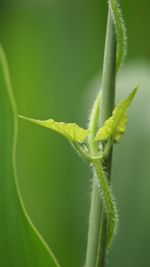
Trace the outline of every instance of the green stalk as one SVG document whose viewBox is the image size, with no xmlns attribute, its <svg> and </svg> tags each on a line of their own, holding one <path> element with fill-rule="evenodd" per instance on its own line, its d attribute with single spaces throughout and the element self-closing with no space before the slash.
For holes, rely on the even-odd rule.
<svg viewBox="0 0 150 267">
<path fill-rule="evenodd" d="M 100 189 L 99 189 L 97 180 L 94 176 L 93 181 L 91 200 L 91 204 L 89 222 L 88 238 L 86 258 L 86 262 L 85 267 L 104 267 L 105 263 L 106 245 L 106 219 L 103 207 L 101 202 L 100 195 Z M 103 69 L 102 82 L 101 108 L 100 125 L 102 125 L 109 116 L 111 116 L 114 107 L 115 93 L 116 64 L 116 39 L 115 30 L 111 14 L 109 9 L 108 17 L 106 37 L 105 48 Z M 112 150 L 111 150 L 109 155 L 107 161 L 105 161 L 103 167 L 105 167 L 105 171 L 107 172 L 108 178 L 110 181 L 111 172 Z M 90 145 L 92 153 L 96 154 L 97 152 L 94 146 L 93 140 L 89 140 L 91 145 Z M 96 121 L 94 126 L 93 121 L 93 129 L 95 129 Z"/>
</svg>

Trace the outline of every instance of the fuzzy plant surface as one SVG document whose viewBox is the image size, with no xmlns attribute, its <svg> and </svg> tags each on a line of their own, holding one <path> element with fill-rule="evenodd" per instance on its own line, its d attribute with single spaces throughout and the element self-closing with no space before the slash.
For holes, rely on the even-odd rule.
<svg viewBox="0 0 150 267">
<path fill-rule="evenodd" d="M 105 48 L 102 81 L 102 87 L 94 103 L 90 116 L 89 125 L 88 129 L 84 129 L 75 123 L 58 122 L 52 119 L 44 120 L 38 120 L 19 115 L 20 118 L 47 128 L 56 132 L 66 138 L 80 157 L 87 162 L 93 173 L 93 186 L 91 194 L 91 202 L 87 248 L 85 267 L 102 267 L 105 265 L 106 253 L 109 249 L 116 232 L 118 224 L 118 214 L 111 188 L 111 169 L 112 151 L 113 145 L 119 142 L 121 137 L 125 132 L 128 118 L 127 113 L 130 105 L 138 89 L 138 86 L 114 108 L 116 74 L 123 62 L 126 52 L 126 33 L 121 10 L 117 0 L 108 0 L 108 17 Z M 60 267 L 58 261 L 34 226 L 27 213 L 22 200 L 16 176 L 15 159 L 15 150 L 17 138 L 17 123 L 18 117 L 9 74 L 7 62 L 2 47 L 0 47 L 0 116 L 1 120 L 0 133 L 0 213 L 1 217 L 0 224 L 1 233 L 0 244 L 0 264 L 5 267 L 14 267 L 18 266 L 25 267 Z"/>
</svg>

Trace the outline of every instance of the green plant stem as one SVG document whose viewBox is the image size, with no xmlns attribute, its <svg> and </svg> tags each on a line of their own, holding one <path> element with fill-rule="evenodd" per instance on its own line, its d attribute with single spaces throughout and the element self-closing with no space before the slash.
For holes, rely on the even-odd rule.
<svg viewBox="0 0 150 267">
<path fill-rule="evenodd" d="M 106 219 L 100 197 L 100 189 L 99 189 L 97 180 L 94 176 L 93 181 L 91 199 L 91 204 L 89 222 L 88 238 L 86 258 L 86 262 L 85 267 L 104 267 L 105 263 L 106 243 Z M 110 116 L 114 107 L 115 91 L 116 64 L 116 40 L 115 31 L 111 15 L 109 10 L 108 16 L 106 37 L 103 70 L 102 83 L 101 109 L 100 125 L 102 125 L 106 119 Z M 111 171 L 112 150 L 111 150 L 107 159 L 103 165 L 108 176 L 107 176 L 110 181 Z M 93 150 L 95 151 L 93 146 Z"/>
</svg>

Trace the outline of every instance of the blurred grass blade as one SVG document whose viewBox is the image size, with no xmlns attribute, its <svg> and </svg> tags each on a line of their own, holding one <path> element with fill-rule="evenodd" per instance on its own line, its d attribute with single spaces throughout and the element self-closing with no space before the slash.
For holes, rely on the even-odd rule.
<svg viewBox="0 0 150 267">
<path fill-rule="evenodd" d="M 50 129 L 53 130 L 62 135 L 69 140 L 73 142 L 82 142 L 85 140 L 89 133 L 89 130 L 84 129 L 80 127 L 75 123 L 67 123 L 54 121 L 53 119 L 43 120 L 38 120 L 29 118 L 19 115 L 20 118 L 27 120 L 31 122 L 39 125 Z"/>
<path fill-rule="evenodd" d="M 127 43 L 127 37 L 125 25 L 122 14 L 122 12 L 117 0 L 110 0 L 108 1 L 109 5 L 109 9 L 110 8 L 114 23 L 116 32 L 117 40 L 117 53 L 116 60 L 117 70 L 119 69 L 123 62 L 126 55 L 126 53 L 127 47 L 126 49 Z"/>
<path fill-rule="evenodd" d="M 60 267 L 55 257 L 33 225 L 25 210 L 20 194 L 15 172 L 15 152 L 17 129 L 17 114 L 10 81 L 7 63 L 4 53 L 0 46 L 0 266 L 7 267 Z"/>
</svg>

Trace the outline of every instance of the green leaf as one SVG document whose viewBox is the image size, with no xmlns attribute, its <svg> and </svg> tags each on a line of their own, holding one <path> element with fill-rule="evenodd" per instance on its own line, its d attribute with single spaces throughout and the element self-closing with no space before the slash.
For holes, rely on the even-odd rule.
<svg viewBox="0 0 150 267">
<path fill-rule="evenodd" d="M 15 153 L 17 129 L 17 113 L 14 99 L 6 59 L 1 46 L 0 48 L 0 266 L 7 267 L 60 267 L 60 266 L 55 257 L 32 223 L 25 209 L 20 193 L 18 183 L 16 178 L 15 159 Z"/>
<path fill-rule="evenodd" d="M 127 112 L 128 108 L 134 97 L 137 91 L 139 86 L 137 86 L 127 98 L 121 101 L 118 105 L 114 110 L 111 117 L 106 120 L 103 126 L 99 129 L 95 138 L 95 141 L 101 141 L 111 138 L 115 141 L 118 141 L 123 133 L 125 132 L 127 120 Z"/>
<path fill-rule="evenodd" d="M 86 130 L 80 127 L 76 124 L 75 123 L 71 123 L 57 122 L 52 119 L 44 120 L 37 120 L 29 118 L 19 115 L 20 118 L 27 120 L 31 122 L 39 125 L 50 129 L 53 130 L 62 135 L 68 139 L 73 142 L 82 142 L 85 140 L 89 133 L 89 130 Z"/>
<path fill-rule="evenodd" d="M 122 12 L 117 0 L 110 0 L 108 1 L 114 23 L 116 32 L 117 40 L 117 52 L 116 61 L 117 69 L 119 69 L 121 65 L 124 60 L 126 54 L 127 38 L 125 25 L 123 19 Z"/>
</svg>

